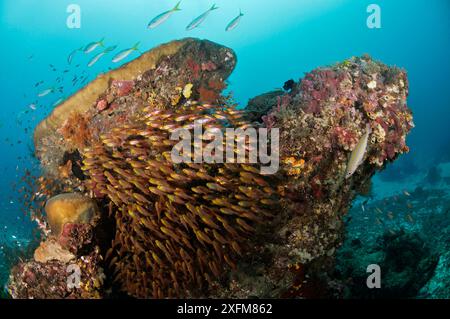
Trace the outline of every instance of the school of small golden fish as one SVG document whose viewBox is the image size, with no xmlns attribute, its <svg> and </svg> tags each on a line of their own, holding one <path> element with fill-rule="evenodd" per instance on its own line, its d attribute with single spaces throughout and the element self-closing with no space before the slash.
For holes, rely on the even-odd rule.
<svg viewBox="0 0 450 319">
<path fill-rule="evenodd" d="M 193 292 L 206 288 L 224 275 L 224 270 L 236 267 L 237 258 L 246 252 L 246 240 L 252 237 L 256 227 L 272 216 L 273 206 L 277 199 L 277 192 L 271 188 L 267 177 L 261 175 L 257 165 L 245 163 L 224 164 L 188 163 L 174 164 L 171 158 L 171 150 L 176 141 L 170 140 L 170 135 L 175 129 L 183 127 L 192 130 L 194 121 L 200 120 L 205 128 L 215 128 L 223 131 L 226 127 L 250 127 L 244 119 L 242 112 L 232 107 L 224 108 L 193 104 L 184 106 L 176 110 L 164 110 L 147 107 L 135 124 L 118 127 L 100 136 L 100 140 L 82 151 L 84 172 L 89 178 L 85 186 L 94 194 L 107 197 L 110 201 L 117 225 L 115 237 L 105 258 L 114 275 L 115 281 L 124 291 L 138 298 L 168 298 L 192 296 Z"/>
</svg>

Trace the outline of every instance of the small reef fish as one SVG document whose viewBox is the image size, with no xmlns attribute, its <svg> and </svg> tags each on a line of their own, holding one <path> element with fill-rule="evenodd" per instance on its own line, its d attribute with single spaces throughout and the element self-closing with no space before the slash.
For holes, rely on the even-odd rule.
<svg viewBox="0 0 450 319">
<path fill-rule="evenodd" d="M 241 11 L 240 11 L 238 16 L 236 17 L 226 26 L 225 31 L 231 31 L 236 28 L 239 24 L 241 20 L 244 15 Z"/>
<path fill-rule="evenodd" d="M 104 44 L 104 39 L 103 37 L 100 41 L 89 43 L 89 44 L 85 46 L 84 51 L 85 54 L 88 54 L 95 50 L 97 47 L 102 46 L 103 48 Z"/>
<path fill-rule="evenodd" d="M 196 28 L 201 24 L 202 24 L 209 14 L 214 10 L 220 9 L 214 4 L 213 4 L 211 8 L 196 18 L 190 23 L 188 25 L 185 29 L 189 31 L 192 30 Z"/>
<path fill-rule="evenodd" d="M 76 53 L 82 51 L 83 49 L 83 47 L 79 47 L 81 48 L 76 49 L 70 53 L 67 59 L 67 61 L 69 65 L 71 64 Z"/>
<path fill-rule="evenodd" d="M 38 97 L 43 97 L 49 94 L 54 92 L 54 88 L 50 88 L 48 89 L 47 89 L 43 91 L 38 94 Z"/>
<path fill-rule="evenodd" d="M 348 163 L 346 172 L 345 177 L 347 179 L 351 177 L 362 162 L 367 148 L 368 139 L 371 132 L 371 128 L 369 124 L 368 124 L 366 129 L 366 133 L 361 137 L 351 155 Z"/>
<path fill-rule="evenodd" d="M 32 103 L 34 104 L 31 104 L 29 105 L 30 109 L 35 110 L 36 110 L 36 104 Z"/>
<path fill-rule="evenodd" d="M 106 48 L 104 51 L 98 54 L 89 62 L 87 66 L 90 67 L 91 67 L 102 57 L 108 53 L 116 49 L 118 47 L 116 46 L 113 46 Z"/>
<path fill-rule="evenodd" d="M 147 27 L 149 29 L 153 29 L 157 27 L 163 23 L 174 13 L 181 10 L 179 7 L 181 1 L 177 3 L 175 7 L 170 10 L 167 11 L 160 14 L 154 18 L 150 21 Z"/>
<path fill-rule="evenodd" d="M 54 107 L 58 105 L 65 100 L 63 99 L 65 98 L 61 98 L 57 100 L 52 106 Z"/>
<path fill-rule="evenodd" d="M 403 192 L 405 196 L 409 196 L 407 197 L 411 196 L 411 194 L 405 190 Z"/>
<path fill-rule="evenodd" d="M 137 42 L 132 48 L 126 49 L 118 53 L 112 60 L 113 63 L 115 63 L 119 62 L 127 57 L 133 52 L 136 51 L 138 51 L 138 49 L 140 42 Z"/>
</svg>

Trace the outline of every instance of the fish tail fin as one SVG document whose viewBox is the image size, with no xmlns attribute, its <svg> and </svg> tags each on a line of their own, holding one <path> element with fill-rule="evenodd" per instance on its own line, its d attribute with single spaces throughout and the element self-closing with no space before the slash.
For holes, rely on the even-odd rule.
<svg viewBox="0 0 450 319">
<path fill-rule="evenodd" d="M 105 37 L 104 39 L 104 37 L 99 41 L 99 45 L 102 47 L 106 46 L 104 44 Z"/>
<path fill-rule="evenodd" d="M 243 14 L 241 9 L 239 9 L 239 16 L 244 16 L 244 14 Z"/>
<path fill-rule="evenodd" d="M 139 46 L 141 42 L 140 41 L 136 43 L 132 48 L 133 50 L 138 51 L 139 50 Z"/>
<path fill-rule="evenodd" d="M 220 8 L 215 5 L 217 4 L 213 4 L 211 8 L 210 7 L 210 11 L 216 10 Z"/>
<path fill-rule="evenodd" d="M 181 2 L 180 0 L 172 10 L 173 11 L 181 11 L 181 10 L 180 6 Z"/>
</svg>

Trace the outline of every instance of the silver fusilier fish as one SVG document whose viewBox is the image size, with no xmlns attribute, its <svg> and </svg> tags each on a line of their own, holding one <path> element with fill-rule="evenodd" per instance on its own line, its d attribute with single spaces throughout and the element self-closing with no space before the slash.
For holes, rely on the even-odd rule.
<svg viewBox="0 0 450 319">
<path fill-rule="evenodd" d="M 98 47 L 101 46 L 103 47 L 104 45 L 103 40 L 104 42 L 104 38 L 103 37 L 100 41 L 89 43 L 89 44 L 85 46 L 84 51 L 85 54 L 87 54 L 93 51 Z"/>
<path fill-rule="evenodd" d="M 76 49 L 70 53 L 67 59 L 67 61 L 69 65 L 71 64 L 76 53 L 83 50 L 83 47 L 79 47 L 81 48 Z"/>
<path fill-rule="evenodd" d="M 54 103 L 52 106 L 54 107 L 58 105 L 63 102 L 65 98 L 61 98 L 59 99 L 55 102 Z"/>
<path fill-rule="evenodd" d="M 204 22 L 204 21 L 211 12 L 218 9 L 214 3 L 213 6 L 208 10 L 193 20 L 186 28 L 187 31 L 192 30 L 196 28 L 202 23 Z"/>
<path fill-rule="evenodd" d="M 107 53 L 104 52 L 102 52 L 98 54 L 91 60 L 89 62 L 87 65 L 88 67 L 92 67 L 96 62 L 99 62 L 97 61 Z"/>
<path fill-rule="evenodd" d="M 233 19 L 226 27 L 225 31 L 230 31 L 236 28 L 240 22 L 244 14 L 240 11 L 238 16 Z"/>
<path fill-rule="evenodd" d="M 364 156 L 366 152 L 368 141 L 369 135 L 372 133 L 371 128 L 369 124 L 367 124 L 366 132 L 360 139 L 357 144 L 355 148 L 352 152 L 348 163 L 347 166 L 345 177 L 347 179 L 351 177 L 359 166 L 363 161 Z"/>
<path fill-rule="evenodd" d="M 43 91 L 38 94 L 38 97 L 43 97 L 49 94 L 54 92 L 54 88 L 50 88 L 48 89 L 47 89 Z"/>
<path fill-rule="evenodd" d="M 140 43 L 141 42 L 137 42 L 132 48 L 126 49 L 118 53 L 112 60 L 113 63 L 115 63 L 119 62 L 127 57 L 134 51 L 138 51 L 138 47 Z"/>
<path fill-rule="evenodd" d="M 179 7 L 181 1 L 177 3 L 175 7 L 170 10 L 167 11 L 160 14 L 154 18 L 150 21 L 147 27 L 149 29 L 153 29 L 157 27 L 166 21 L 174 12 L 182 10 Z"/>
<path fill-rule="evenodd" d="M 91 67 L 96 63 L 97 63 L 99 59 L 108 53 L 116 49 L 118 47 L 116 46 L 113 46 L 106 48 L 104 51 L 98 54 L 92 59 L 89 62 L 87 66 L 90 67 Z"/>
</svg>

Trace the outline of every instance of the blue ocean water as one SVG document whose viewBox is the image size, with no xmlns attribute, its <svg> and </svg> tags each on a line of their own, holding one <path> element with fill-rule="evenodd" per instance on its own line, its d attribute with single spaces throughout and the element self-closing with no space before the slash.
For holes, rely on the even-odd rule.
<svg viewBox="0 0 450 319">
<path fill-rule="evenodd" d="M 240 105 L 245 106 L 249 98 L 282 86 L 285 81 L 292 78 L 297 80 L 312 69 L 366 53 L 388 64 L 406 68 L 410 83 L 409 107 L 413 110 L 416 127 L 407 140 L 412 151 L 394 164 L 386 174 L 394 176 L 404 166 L 413 163 L 422 171 L 436 164 L 436 159 L 446 152 L 449 158 L 450 138 L 448 127 L 450 115 L 450 2 L 446 0 L 281 0 L 275 1 L 257 0 L 215 0 L 219 10 L 215 10 L 198 29 L 185 31 L 188 22 L 212 6 L 213 1 L 199 0 L 185 0 L 180 3 L 181 10 L 156 29 L 149 30 L 145 27 L 154 16 L 173 7 L 177 1 L 119 0 L 0 0 L 0 36 L 2 43 L 0 54 L 0 87 L 1 93 L 0 124 L 2 156 L 0 170 L 2 191 L 0 195 L 0 248 L 6 245 L 24 245 L 30 240 L 34 226 L 20 211 L 21 195 L 14 186 L 24 174 L 25 169 L 35 167 L 37 163 L 32 157 L 32 135 L 35 125 L 49 113 L 57 101 L 76 92 L 83 84 L 72 85 L 71 81 L 74 76 L 85 76 L 89 80 L 138 56 L 137 51 L 118 64 L 111 63 L 112 53 L 90 68 L 86 66 L 93 55 L 76 54 L 72 64 L 68 66 L 67 57 L 72 51 L 94 41 L 105 38 L 105 46 L 117 45 L 119 50 L 132 47 L 136 42 L 141 41 L 140 51 L 145 51 L 159 44 L 185 37 L 197 37 L 211 40 L 233 48 L 238 55 L 238 66 L 229 80 L 229 88 Z M 375 178 L 374 190 L 386 197 L 391 192 L 409 188 L 411 179 L 404 179 L 391 188 L 379 178 Z M 367 28 L 367 7 L 374 2 L 381 7 L 381 29 Z M 81 8 L 81 28 L 67 28 L 68 8 L 73 3 Z M 225 25 L 239 14 L 240 9 L 244 14 L 238 27 L 230 32 L 225 32 Z M 63 86 L 62 92 L 55 92 L 41 98 L 36 97 L 44 89 Z M 0 274 L 5 264 L 0 250 Z M 64 80 L 57 84 L 56 79 L 64 76 Z M 36 88 L 39 81 L 45 81 Z"/>
</svg>

